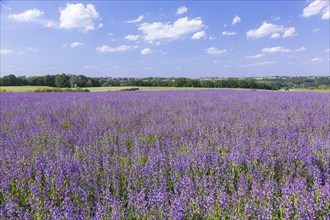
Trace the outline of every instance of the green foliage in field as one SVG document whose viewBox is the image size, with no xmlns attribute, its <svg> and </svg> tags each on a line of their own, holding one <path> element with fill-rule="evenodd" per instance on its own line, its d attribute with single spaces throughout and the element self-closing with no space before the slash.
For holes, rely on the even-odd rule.
<svg viewBox="0 0 330 220">
<path fill-rule="evenodd" d="M 94 78 L 81 75 L 66 74 L 62 73 L 63 74 L 40 76 L 34 76 L 28 77 L 11 75 L 0 77 L 0 86 L 44 86 L 61 88 L 94 87 L 157 87 L 192 88 L 239 88 L 248 89 L 287 90 L 297 89 L 322 90 L 330 90 L 330 77 L 323 76 L 303 77 L 288 77 L 282 76 L 258 78 L 254 77 L 246 78 L 219 78 L 215 77 L 211 78 L 200 78 L 196 79 L 179 77 L 180 78 L 165 78 L 159 77 L 137 78 L 120 78 L 102 77 Z M 121 90 L 122 88 L 118 89 L 110 89 L 113 90 Z M 154 90 L 162 90 L 160 89 L 151 89 Z M 171 89 L 163 89 L 166 90 L 173 90 Z"/>
<path fill-rule="evenodd" d="M 59 88 L 46 88 L 42 89 L 37 89 L 33 92 L 91 92 L 87 89 L 75 88 L 74 89 L 68 88 L 63 89 Z"/>
</svg>

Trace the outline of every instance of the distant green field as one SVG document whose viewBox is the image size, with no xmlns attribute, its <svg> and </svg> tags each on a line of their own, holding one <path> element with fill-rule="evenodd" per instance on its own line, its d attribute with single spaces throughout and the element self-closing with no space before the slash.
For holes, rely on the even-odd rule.
<svg viewBox="0 0 330 220">
<path fill-rule="evenodd" d="M 38 89 L 44 89 L 51 88 L 53 87 L 43 86 L 0 86 L 0 92 L 32 92 Z"/>
<path fill-rule="evenodd" d="M 87 87 L 83 89 L 87 89 L 92 92 L 100 92 L 115 91 L 119 91 L 124 89 L 133 88 L 137 88 L 141 91 L 160 91 L 179 90 L 217 90 L 221 89 L 232 90 L 249 90 L 251 89 L 246 89 L 236 88 L 232 89 L 228 88 L 211 88 L 189 87 L 146 87 L 124 86 L 120 87 L 116 86 L 118 87 Z M 33 92 L 38 89 L 44 89 L 51 88 L 53 87 L 41 86 L 0 86 L 0 92 Z M 330 90 L 322 90 L 300 89 L 290 89 L 289 92 L 330 92 Z M 286 91 L 284 90 L 279 90 L 282 91 Z"/>
<path fill-rule="evenodd" d="M 218 89 L 216 88 L 206 88 L 188 87 L 146 87 L 128 86 L 125 86 L 121 87 L 89 87 L 85 88 L 88 89 L 92 92 L 98 92 L 115 91 L 119 91 L 123 89 L 134 88 L 139 88 L 139 90 L 144 91 L 155 91 L 174 90 L 203 90 Z"/>
<path fill-rule="evenodd" d="M 297 89 L 292 89 L 286 90 L 282 89 L 278 91 L 291 92 L 330 92 L 330 90 L 324 89 L 305 89 L 295 88 Z"/>
<path fill-rule="evenodd" d="M 121 87 L 89 87 L 83 88 L 89 90 L 92 92 L 100 92 L 115 91 L 119 91 L 124 89 L 133 88 L 139 88 L 139 90 L 144 91 L 151 91 L 170 90 L 209 90 L 212 88 L 202 88 L 182 87 L 141 87 L 127 86 L 123 86 Z M 3 92 L 32 92 L 38 89 L 42 89 L 51 88 L 53 87 L 41 86 L 0 86 L 0 91 Z"/>
</svg>

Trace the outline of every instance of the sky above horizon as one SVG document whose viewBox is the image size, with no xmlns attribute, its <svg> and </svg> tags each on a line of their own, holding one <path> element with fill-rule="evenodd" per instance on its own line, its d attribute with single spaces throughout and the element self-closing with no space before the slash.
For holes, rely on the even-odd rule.
<svg viewBox="0 0 330 220">
<path fill-rule="evenodd" d="M 100 77 L 195 77 L 235 77 L 287 75 L 294 76 L 329 75 L 330 64 L 329 53 L 329 0 L 317 1 L 151 1 L 1 1 L 1 76 L 11 74 L 28 76 L 64 73 Z"/>
</svg>

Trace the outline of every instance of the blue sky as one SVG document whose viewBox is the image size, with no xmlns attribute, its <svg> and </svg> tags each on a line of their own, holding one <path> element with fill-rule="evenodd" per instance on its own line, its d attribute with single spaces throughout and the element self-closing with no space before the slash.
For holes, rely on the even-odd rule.
<svg viewBox="0 0 330 220">
<path fill-rule="evenodd" d="M 156 2 L 148 1 L 26 1 L 1 1 L 1 76 L 11 74 L 31 76 L 62 73 L 83 74 L 89 76 L 134 77 L 160 76 L 167 77 L 234 77 L 288 75 L 294 76 L 305 75 L 329 75 L 329 1 L 163 1 Z"/>
</svg>

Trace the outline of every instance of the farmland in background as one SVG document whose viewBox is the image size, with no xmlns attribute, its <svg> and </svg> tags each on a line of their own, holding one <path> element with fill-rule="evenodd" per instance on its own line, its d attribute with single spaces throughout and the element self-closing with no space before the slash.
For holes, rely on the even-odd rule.
<svg viewBox="0 0 330 220">
<path fill-rule="evenodd" d="M 90 93 L 2 93 L 0 113 L 1 126 L 0 181 L 0 218 L 5 219 L 218 219 L 224 218 L 233 219 L 326 219 L 330 209 L 330 157 L 329 118 L 330 106 L 328 93 L 296 93 L 265 91 L 241 91 L 213 90 L 207 91 L 118 92 Z"/>
<path fill-rule="evenodd" d="M 85 87 L 81 89 L 86 89 L 91 92 L 101 92 L 120 91 L 125 90 L 136 89 L 140 91 L 158 91 L 191 90 L 255 90 L 255 89 L 233 88 L 213 88 L 191 87 L 156 87 L 136 86 L 112 86 L 108 87 Z M 0 86 L 0 92 L 35 92 L 46 91 L 61 90 L 65 91 L 65 88 L 60 88 L 44 86 Z M 287 89 L 289 90 L 282 89 L 279 91 L 304 92 L 330 92 L 330 90 L 328 89 L 304 89 L 300 88 L 302 89 Z M 72 88 L 73 91 L 76 88 Z"/>
</svg>

